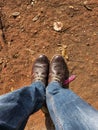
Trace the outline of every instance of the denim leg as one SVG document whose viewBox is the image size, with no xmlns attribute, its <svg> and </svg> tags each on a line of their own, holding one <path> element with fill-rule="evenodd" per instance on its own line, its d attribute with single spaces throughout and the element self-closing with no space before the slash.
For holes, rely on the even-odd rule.
<svg viewBox="0 0 98 130">
<path fill-rule="evenodd" d="M 36 82 L 34 83 L 33 83 L 29 86 L 27 86 L 23 88 L 17 90 L 7 94 L 0 96 L 0 130 L 23 130 L 27 121 L 28 118 L 30 114 L 32 114 L 41 108 L 45 99 L 45 87 L 43 83 L 41 82 Z"/>
<path fill-rule="evenodd" d="M 72 91 L 68 89 L 62 88 L 58 82 L 51 82 L 46 89 L 46 100 L 49 112 L 52 119 L 54 123 L 56 130 L 98 130 L 98 111 L 96 110 L 88 104 L 73 92 Z"/>
</svg>

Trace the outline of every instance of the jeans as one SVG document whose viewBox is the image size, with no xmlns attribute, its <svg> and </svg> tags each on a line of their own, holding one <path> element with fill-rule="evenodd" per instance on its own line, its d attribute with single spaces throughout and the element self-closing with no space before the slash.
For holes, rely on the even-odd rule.
<svg viewBox="0 0 98 130">
<path fill-rule="evenodd" d="M 49 112 L 52 119 L 54 123 L 56 130 L 98 130 L 98 111 L 96 110 L 88 104 L 78 96 L 70 90 L 68 89 L 62 88 L 60 84 L 56 82 L 54 82 L 49 84 L 46 90 L 46 99 Z"/>
<path fill-rule="evenodd" d="M 56 130 L 98 130 L 98 111 L 96 110 L 88 104 L 78 96 L 70 90 L 68 89 L 62 88 L 60 84 L 57 82 L 53 82 L 49 84 L 45 91 L 45 87 L 43 83 L 39 81 L 39 82 L 32 83 L 31 85 L 20 89 L 10 93 L 0 96 L 0 130 L 24 130 L 24 128 L 28 119 L 29 116 L 40 109 L 45 101 L 46 99 L 47 106 L 51 117 L 55 126 Z"/>
</svg>

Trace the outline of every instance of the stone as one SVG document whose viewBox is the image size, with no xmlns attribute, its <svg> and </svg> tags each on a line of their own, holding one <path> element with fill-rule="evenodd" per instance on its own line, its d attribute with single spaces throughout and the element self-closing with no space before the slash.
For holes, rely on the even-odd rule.
<svg viewBox="0 0 98 130">
<path fill-rule="evenodd" d="M 35 22 L 39 19 L 40 15 L 36 15 L 32 20 L 34 22 Z"/>
<path fill-rule="evenodd" d="M 53 29 L 56 31 L 61 31 L 63 27 L 63 23 L 61 22 L 54 22 L 53 25 Z"/>
<path fill-rule="evenodd" d="M 15 12 L 11 14 L 13 15 L 12 16 L 15 18 L 19 16 L 20 14 L 20 12 Z"/>
</svg>

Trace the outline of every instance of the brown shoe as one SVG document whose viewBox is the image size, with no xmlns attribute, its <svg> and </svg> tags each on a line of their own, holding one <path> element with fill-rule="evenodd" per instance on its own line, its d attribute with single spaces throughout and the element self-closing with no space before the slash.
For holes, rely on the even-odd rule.
<svg viewBox="0 0 98 130">
<path fill-rule="evenodd" d="M 49 67 L 49 62 L 48 58 L 44 55 L 40 55 L 35 61 L 32 68 L 32 82 L 38 81 L 42 81 L 45 85 L 46 86 L 48 81 Z"/>
<path fill-rule="evenodd" d="M 62 86 L 64 83 L 64 79 L 65 81 L 66 77 L 67 66 L 63 57 L 59 55 L 55 56 L 54 56 L 50 64 L 50 68 L 49 77 L 49 82 L 58 81 Z"/>
</svg>

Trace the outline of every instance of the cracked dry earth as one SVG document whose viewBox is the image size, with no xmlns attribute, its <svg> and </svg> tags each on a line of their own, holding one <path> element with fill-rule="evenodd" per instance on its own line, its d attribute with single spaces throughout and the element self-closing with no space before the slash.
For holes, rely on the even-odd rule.
<svg viewBox="0 0 98 130">
<path fill-rule="evenodd" d="M 36 0 L 18 0 L 20 1 L 12 0 L 0 0 L 0 95 L 17 89 L 30 84 L 31 82 L 31 73 L 32 63 L 36 57 L 40 54 L 46 54 L 50 60 L 54 54 L 60 54 L 64 56 L 66 60 L 69 70 L 70 75 L 74 74 L 78 77 L 71 83 L 70 82 L 69 88 L 94 107 L 98 110 L 98 1 L 96 0 Z M 50 115 L 44 115 L 40 110 L 38 112 L 31 116 L 28 121 L 25 130 L 44 130 L 48 129 L 50 130 L 54 130 L 54 128 L 49 116 Z M 60 22 L 62 26 L 59 30 L 54 27 L 54 23 L 58 23 L 56 22 Z"/>
</svg>

